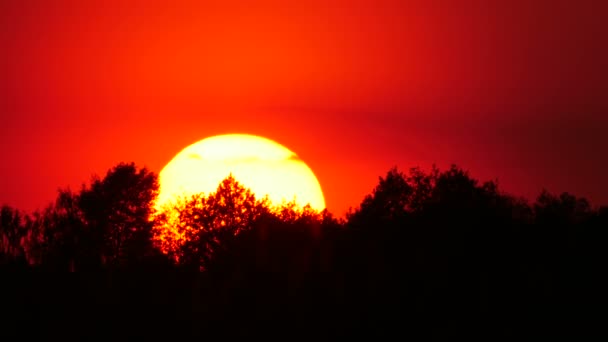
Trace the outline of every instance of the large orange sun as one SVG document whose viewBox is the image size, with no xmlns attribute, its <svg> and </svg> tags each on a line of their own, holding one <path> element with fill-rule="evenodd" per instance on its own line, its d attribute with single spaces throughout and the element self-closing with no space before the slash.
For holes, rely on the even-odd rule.
<svg viewBox="0 0 608 342">
<path fill-rule="evenodd" d="M 311 169 L 292 151 L 272 140 L 253 135 L 239 134 L 229 134 L 206 138 L 183 149 L 167 164 L 159 174 L 160 190 L 156 205 L 159 208 L 173 201 L 179 196 L 187 196 L 201 192 L 207 194 L 215 192 L 220 182 L 231 174 L 240 183 L 251 190 L 259 198 L 267 196 L 275 206 L 285 202 L 295 201 L 300 207 L 309 204 L 313 209 L 321 210 L 326 207 L 320 184 Z"/>
</svg>

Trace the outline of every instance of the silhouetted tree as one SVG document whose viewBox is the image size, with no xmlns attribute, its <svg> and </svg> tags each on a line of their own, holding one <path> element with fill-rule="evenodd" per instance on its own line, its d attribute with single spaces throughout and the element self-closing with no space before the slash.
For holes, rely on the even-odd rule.
<svg viewBox="0 0 608 342">
<path fill-rule="evenodd" d="M 268 211 L 268 206 L 265 200 L 256 200 L 254 194 L 239 183 L 231 175 L 220 183 L 216 191 L 208 195 L 202 194 L 196 194 L 187 199 L 177 199 L 173 205 L 166 208 L 156 219 L 156 239 L 164 250 L 171 254 L 180 264 L 197 269 L 204 269 L 214 253 L 220 248 L 225 241 L 250 228 L 253 222 L 263 213 Z"/>
<path fill-rule="evenodd" d="M 75 270 L 77 261 L 82 261 L 83 253 L 87 254 L 84 237 L 85 231 L 80 210 L 76 204 L 77 196 L 69 190 L 59 190 L 58 196 L 55 202 L 48 206 L 44 210 L 35 212 L 30 216 L 26 216 L 24 222 L 24 229 L 25 233 L 21 240 L 21 245 L 30 264 L 35 265 L 42 265 L 46 268 L 57 270 Z"/>
<path fill-rule="evenodd" d="M 334 295 L 333 243 L 339 234 L 343 233 L 342 224 L 326 211 L 320 212 L 314 210 L 309 206 L 299 207 L 293 201 L 275 207 L 265 212 L 252 222 L 251 228 L 244 230 L 234 238 L 226 240 L 221 248 L 207 264 L 207 275 L 214 294 L 207 304 L 212 305 L 215 317 L 222 317 L 222 321 L 230 321 L 230 317 L 235 317 L 237 324 L 246 330 L 259 328 L 260 320 L 272 320 L 274 329 L 288 331 L 301 328 L 315 321 L 321 322 L 334 316 L 337 305 Z M 325 310 L 318 310 L 321 306 Z"/>
<path fill-rule="evenodd" d="M 78 205 L 82 211 L 82 215 L 88 231 L 91 246 L 98 255 L 102 264 L 113 266 L 124 265 L 139 261 L 153 252 L 152 239 L 152 216 L 154 212 L 153 201 L 157 198 L 159 188 L 157 175 L 144 168 L 137 168 L 134 163 L 121 163 L 108 171 L 103 179 L 93 178 L 90 187 L 83 187 L 78 200 Z"/>
<path fill-rule="evenodd" d="M 218 332 L 222 337 L 271 331 L 284 336 L 286 332 L 310 330 L 315 336 L 408 333 L 419 324 L 418 318 L 441 315 L 449 320 L 474 314 L 530 318 L 598 318 L 608 302 L 604 272 L 608 259 L 608 208 L 592 208 L 588 201 L 565 192 L 557 196 L 544 190 L 533 204 L 501 192 L 497 181 L 481 182 L 455 165 L 443 171 L 433 167 L 428 173 L 416 167 L 404 173 L 392 167 L 356 209 L 349 211 L 346 220 L 338 220 L 326 210 L 320 213 L 309 207 L 299 208 L 294 202 L 272 207 L 267 199 L 259 200 L 231 176 L 221 182 L 216 192 L 181 199 L 157 214 L 150 207 L 157 190 L 156 175 L 130 164 L 119 164 L 102 179 L 96 178 L 79 193 L 61 190 L 54 204 L 29 216 L 5 206 L 0 213 L 1 262 L 14 262 L 13 256 L 24 255 L 31 264 L 50 270 L 89 270 L 101 266 L 127 266 L 140 270 L 155 257 L 150 234 L 154 232 L 154 242 L 179 263 L 161 269 L 170 273 L 92 275 L 80 286 L 34 282 L 13 289 L 15 307 L 26 307 L 24 313 L 37 312 L 42 332 L 68 321 L 83 335 L 95 328 L 112 334 L 120 330 L 135 335 L 163 331 L 172 337 L 180 333 L 205 337 Z M 422 331 L 441 329 L 435 319 Z M 131 317 L 139 317 L 154 329 L 133 322 Z M 112 320 L 103 313 L 113 309 Z"/>
<path fill-rule="evenodd" d="M 6 264 L 24 260 L 25 257 L 21 241 L 27 232 L 24 226 L 23 214 L 17 210 L 5 205 L 0 210 L 0 264 Z"/>
<path fill-rule="evenodd" d="M 354 211 L 347 214 L 347 218 L 349 222 L 353 223 L 357 221 L 380 220 L 388 221 L 389 220 L 401 219 L 406 213 L 409 198 L 413 191 L 412 187 L 408 183 L 405 175 L 396 168 L 392 168 L 384 178 L 379 177 L 379 183 L 373 190 L 371 194 L 365 196 L 359 208 Z"/>
<path fill-rule="evenodd" d="M 553 223 L 572 224 L 581 222 L 592 215 L 591 208 L 588 201 L 583 198 L 578 198 L 570 193 L 565 192 L 558 196 L 552 194 L 545 190 L 543 190 L 537 199 L 534 205 L 534 211 L 537 222 L 542 224 L 549 223 Z"/>
</svg>

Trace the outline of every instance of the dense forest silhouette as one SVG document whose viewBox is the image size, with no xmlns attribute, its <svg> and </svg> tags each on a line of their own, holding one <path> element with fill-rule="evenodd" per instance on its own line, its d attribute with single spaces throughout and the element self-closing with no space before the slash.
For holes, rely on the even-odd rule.
<svg viewBox="0 0 608 342">
<path fill-rule="evenodd" d="M 494 334 L 515 334 L 516 327 L 566 321 L 594 322 L 605 318 L 608 248 L 608 207 L 592 207 L 587 200 L 568 193 L 553 194 L 543 190 L 533 203 L 500 191 L 497 182 L 480 182 L 455 165 L 446 170 L 389 170 L 358 206 L 339 219 L 326 210 L 321 212 L 287 203 L 277 206 L 255 195 L 228 175 L 213 193 L 183 198 L 159 211 L 153 205 L 159 189 L 157 174 L 131 163 L 120 163 L 76 192 L 62 188 L 54 202 L 43 210 L 28 214 L 5 205 L 0 212 L 0 269 L 4 270 L 3 332 L 23 323 L 31 328 L 22 333 L 45 338 L 138 337 L 274 336 L 289 339 L 305 337 L 411 336 L 414 332 L 427 336 L 452 337 L 462 332 L 492 327 Z"/>
</svg>

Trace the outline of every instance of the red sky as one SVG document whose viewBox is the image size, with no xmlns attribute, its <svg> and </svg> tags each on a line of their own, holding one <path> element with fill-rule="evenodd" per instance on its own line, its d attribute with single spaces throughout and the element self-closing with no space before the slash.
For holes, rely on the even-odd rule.
<svg viewBox="0 0 608 342">
<path fill-rule="evenodd" d="M 293 150 L 318 174 L 330 210 L 340 216 L 350 206 L 356 206 L 391 166 L 401 167 L 459 164 L 481 180 L 497 178 L 504 191 L 533 198 L 543 187 L 555 192 L 568 191 L 588 198 L 595 204 L 608 204 L 608 30 L 606 26 L 608 6 L 601 1 L 338 1 L 217 2 L 91 1 L 6 1 L 0 3 L 0 147 L 3 154 L 0 166 L 0 202 L 30 211 L 53 201 L 58 187 L 77 188 L 94 173 L 101 174 L 120 161 L 132 161 L 158 172 L 182 148 L 205 137 L 223 133 L 251 133 L 271 138 Z"/>
</svg>

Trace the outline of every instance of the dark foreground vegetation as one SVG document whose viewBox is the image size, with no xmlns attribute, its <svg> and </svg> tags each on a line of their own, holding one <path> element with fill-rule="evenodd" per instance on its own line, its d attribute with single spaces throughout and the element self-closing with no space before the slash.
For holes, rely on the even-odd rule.
<svg viewBox="0 0 608 342">
<path fill-rule="evenodd" d="M 574 337 L 586 333 L 589 326 L 605 322 L 607 300 L 608 208 L 593 208 L 586 200 L 567 193 L 556 195 L 543 191 L 533 203 L 502 193 L 494 182 L 480 183 L 457 166 L 444 171 L 390 170 L 356 209 L 350 211 L 345 220 L 288 204 L 276 209 L 254 196 L 229 176 L 213 194 L 181 200 L 168 212 L 155 213 L 152 204 L 158 192 L 157 175 L 131 164 L 118 164 L 103 178 L 95 178 L 78 192 L 61 190 L 55 202 L 43 211 L 27 215 L 4 205 L 0 218 L 0 267 L 3 272 L 2 333 L 24 337 L 89 339 L 158 338 L 269 336 L 286 340 L 331 337 L 396 336 L 451 337 L 472 335 L 526 337 L 522 329 L 534 328 L 539 336 L 560 335 L 577 322 Z"/>
</svg>

